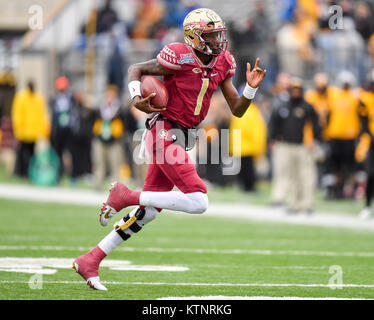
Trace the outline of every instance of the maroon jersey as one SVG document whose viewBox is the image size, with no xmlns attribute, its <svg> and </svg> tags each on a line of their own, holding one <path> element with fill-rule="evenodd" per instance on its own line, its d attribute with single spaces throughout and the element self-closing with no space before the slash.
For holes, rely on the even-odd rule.
<svg viewBox="0 0 374 320">
<path fill-rule="evenodd" d="M 186 44 L 178 43 L 171 43 L 163 48 L 157 57 L 158 62 L 166 68 L 175 71 L 174 75 L 164 77 L 164 82 L 169 94 L 169 100 L 165 110 L 162 115 L 169 119 L 178 123 L 185 127 L 190 127 L 197 126 L 204 119 L 208 112 L 212 95 L 224 80 L 231 77 L 235 74 L 236 64 L 234 59 L 230 52 L 226 51 L 220 55 L 215 57 L 208 65 L 204 65 L 197 56 L 192 48 Z"/>
</svg>

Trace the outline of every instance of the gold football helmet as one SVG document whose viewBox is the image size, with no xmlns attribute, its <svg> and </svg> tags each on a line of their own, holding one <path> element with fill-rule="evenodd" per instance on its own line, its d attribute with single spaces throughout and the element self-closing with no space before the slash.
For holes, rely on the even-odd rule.
<svg viewBox="0 0 374 320">
<path fill-rule="evenodd" d="M 183 21 L 184 39 L 186 43 L 195 49 L 205 54 L 217 56 L 226 50 L 228 41 L 226 39 L 226 27 L 223 21 L 219 16 L 219 15 L 212 10 L 205 8 L 200 8 L 189 12 Z"/>
</svg>

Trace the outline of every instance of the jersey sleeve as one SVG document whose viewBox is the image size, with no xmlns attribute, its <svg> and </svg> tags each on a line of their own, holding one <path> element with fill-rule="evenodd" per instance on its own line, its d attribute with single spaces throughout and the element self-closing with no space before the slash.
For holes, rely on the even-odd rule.
<svg viewBox="0 0 374 320">
<path fill-rule="evenodd" d="M 181 70 L 182 66 L 180 65 L 176 50 L 177 49 L 173 47 L 175 46 L 168 44 L 170 45 L 165 45 L 161 51 L 157 56 L 157 61 L 164 67 L 171 70 L 176 71 Z"/>
<path fill-rule="evenodd" d="M 225 56 L 227 64 L 227 69 L 225 79 L 230 78 L 234 76 L 236 71 L 236 62 L 234 58 L 230 52 L 226 51 L 225 54 Z"/>
</svg>

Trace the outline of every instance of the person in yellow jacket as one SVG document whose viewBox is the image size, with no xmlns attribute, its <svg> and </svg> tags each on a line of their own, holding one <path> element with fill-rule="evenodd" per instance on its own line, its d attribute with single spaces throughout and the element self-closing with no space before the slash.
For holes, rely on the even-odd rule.
<svg viewBox="0 0 374 320">
<path fill-rule="evenodd" d="M 356 164 L 355 159 L 355 143 L 360 133 L 361 128 L 360 107 L 358 96 L 352 87 L 356 81 L 354 75 L 347 71 L 342 71 L 338 76 L 339 87 L 332 88 L 329 97 L 329 113 L 327 126 L 324 132 L 329 140 L 330 157 L 329 160 L 329 172 L 332 176 L 331 183 L 328 187 L 327 198 L 345 198 L 344 189 L 351 177 Z"/>
<path fill-rule="evenodd" d="M 306 92 L 304 97 L 307 102 L 314 107 L 315 110 L 318 114 L 319 124 L 322 130 L 322 137 L 324 140 L 328 139 L 326 129 L 328 121 L 329 109 L 329 98 L 331 94 L 331 88 L 328 84 L 328 76 L 324 73 L 317 73 L 314 78 L 315 88 L 311 89 Z"/>
<path fill-rule="evenodd" d="M 314 139 L 312 122 L 308 121 L 304 128 L 304 144 L 308 147 L 313 147 L 313 156 L 315 161 L 314 165 L 315 171 L 316 183 L 318 184 L 323 181 L 323 177 L 326 172 L 327 157 L 326 150 L 328 147 L 328 137 L 326 128 L 327 128 L 329 113 L 330 98 L 333 87 L 329 85 L 329 80 L 326 73 L 321 72 L 316 74 L 314 77 L 314 87 L 306 91 L 303 98 L 314 108 L 318 115 L 318 123 L 321 130 L 321 139 L 317 144 Z"/>
<path fill-rule="evenodd" d="M 34 153 L 35 143 L 50 136 L 50 121 L 48 111 L 44 97 L 39 93 L 35 92 L 35 83 L 32 80 L 28 81 L 26 89 L 17 93 L 16 94 L 13 101 L 11 113 L 12 123 L 14 134 L 19 143 L 17 151 L 15 168 L 14 171 L 16 175 L 24 178 L 28 177 L 28 171 L 29 163 Z"/>
<path fill-rule="evenodd" d="M 360 219 L 368 219 L 371 215 L 371 207 L 372 199 L 374 195 L 374 70 L 373 68 L 370 78 L 370 86 L 369 90 L 362 90 L 360 94 L 361 114 L 364 118 L 362 131 L 363 135 L 362 140 L 363 144 L 366 144 L 365 149 L 366 153 L 364 157 L 366 158 L 366 166 L 367 180 L 365 196 L 365 206 L 360 213 Z"/>
<path fill-rule="evenodd" d="M 255 169 L 255 160 L 259 157 L 264 156 L 266 152 L 267 131 L 267 127 L 260 110 L 259 106 L 254 103 L 252 103 L 250 107 L 242 118 L 232 117 L 230 124 L 230 138 L 229 151 L 231 156 L 241 159 L 241 169 L 238 175 L 239 182 L 242 188 L 246 191 L 255 191 L 256 174 Z M 237 135 L 232 131 L 239 128 L 240 134 Z M 236 147 L 240 145 L 240 148 Z"/>
</svg>

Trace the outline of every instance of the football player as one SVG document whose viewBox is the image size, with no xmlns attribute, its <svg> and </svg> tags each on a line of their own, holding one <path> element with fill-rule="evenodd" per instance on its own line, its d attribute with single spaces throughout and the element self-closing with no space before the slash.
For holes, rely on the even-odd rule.
<svg viewBox="0 0 374 320">
<path fill-rule="evenodd" d="M 199 214 L 207 210 L 208 205 L 207 188 L 197 173 L 195 166 L 186 152 L 191 146 L 191 132 L 205 117 L 208 111 L 212 94 L 220 87 L 233 115 L 239 117 L 243 116 L 250 105 L 260 84 L 267 73 L 259 67 L 260 61 L 257 57 L 254 68 L 247 62 L 246 86 L 241 97 L 232 82 L 236 67 L 234 58 L 227 49 L 226 28 L 224 22 L 213 10 L 202 8 L 192 11 L 185 17 L 183 25 L 185 43 L 172 43 L 164 47 L 154 60 L 132 65 L 128 70 L 129 88 L 132 100 L 131 107 L 136 108 L 148 114 L 156 113 L 146 124 L 148 129 L 143 142 L 147 152 L 153 160 L 149 165 L 142 192 L 136 192 L 129 189 L 122 183 L 116 182 L 110 190 L 109 196 L 101 209 L 100 218 L 101 225 L 106 226 L 111 218 L 122 209 L 131 206 L 137 206 L 133 210 L 117 223 L 114 228 L 95 248 L 74 260 L 73 267 L 86 281 L 91 288 L 99 290 L 107 290 L 100 282 L 98 269 L 100 262 L 121 243 L 140 231 L 144 225 L 155 219 L 162 209 L 181 211 Z M 150 104 L 155 92 L 146 97 L 141 97 L 140 82 L 143 75 L 163 76 L 169 95 L 168 104 L 163 108 L 156 108 Z M 176 161 L 168 161 L 169 154 L 176 155 Z M 171 191 L 175 185 L 181 191 Z M 174 134 L 176 129 L 184 134 Z M 162 161 L 157 161 L 162 154 Z"/>
</svg>

